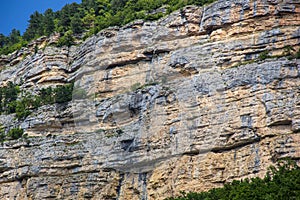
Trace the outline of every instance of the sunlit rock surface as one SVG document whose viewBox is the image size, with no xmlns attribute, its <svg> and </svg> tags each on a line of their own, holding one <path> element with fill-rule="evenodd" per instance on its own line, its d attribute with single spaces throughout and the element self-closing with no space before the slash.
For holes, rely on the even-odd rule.
<svg viewBox="0 0 300 200">
<path fill-rule="evenodd" d="M 281 158 L 288 157 L 298 160 L 300 156 L 300 125 L 299 76 L 300 60 L 286 55 L 295 53 L 299 50 L 300 36 L 300 3 L 296 0 L 280 0 L 276 1 L 258 0 L 222 0 L 204 7 L 189 6 L 156 22 L 136 21 L 124 27 L 107 29 L 79 44 L 70 48 L 57 48 L 50 44 L 57 40 L 56 36 L 35 41 L 41 50 L 33 54 L 33 46 L 0 59 L 1 84 L 11 81 L 21 84 L 22 89 L 36 93 L 40 88 L 59 85 L 74 81 L 76 88 L 87 90 L 88 98 L 74 100 L 68 104 L 43 106 L 21 122 L 15 120 L 13 115 L 1 116 L 0 121 L 5 127 L 20 126 L 27 132 L 28 138 L 5 142 L 0 148 L 0 199 L 111 199 L 130 200 L 163 199 L 167 197 L 178 195 L 180 191 L 201 191 L 220 186 L 226 182 L 247 177 L 264 176 L 267 168 Z M 262 52 L 268 52 L 269 58 L 261 59 Z"/>
</svg>

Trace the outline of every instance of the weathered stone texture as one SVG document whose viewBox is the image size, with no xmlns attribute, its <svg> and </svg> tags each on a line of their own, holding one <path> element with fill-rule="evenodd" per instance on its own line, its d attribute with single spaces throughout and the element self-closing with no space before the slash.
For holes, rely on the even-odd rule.
<svg viewBox="0 0 300 200">
<path fill-rule="evenodd" d="M 288 157 L 300 160 L 300 112 L 299 108 L 300 60 L 286 57 L 288 45 L 292 55 L 299 51 L 300 35 L 300 5 L 298 1 L 286 0 L 273 1 L 261 0 L 220 0 L 202 8 L 190 6 L 158 21 L 152 22 L 137 21 L 120 28 L 116 27 L 107 29 L 88 39 L 80 45 L 69 48 L 58 48 L 44 45 L 57 40 L 56 35 L 49 39 L 41 38 L 37 43 L 42 49 L 33 55 L 31 48 L 1 58 L 1 85 L 10 80 L 23 83 L 21 88 L 35 92 L 42 87 L 62 84 L 74 80 L 76 86 L 85 89 L 90 96 L 85 99 L 77 99 L 65 105 L 48 105 L 42 107 L 20 123 L 12 116 L 1 116 L 0 121 L 7 127 L 19 125 L 26 130 L 29 138 L 5 142 L 0 148 L 0 199 L 7 199 L 142 199 L 161 199 L 179 194 L 179 191 L 201 191 L 220 186 L 235 179 L 258 176 L 263 177 L 268 167 L 281 158 Z M 261 52 L 269 52 L 269 59 L 259 59 Z"/>
</svg>

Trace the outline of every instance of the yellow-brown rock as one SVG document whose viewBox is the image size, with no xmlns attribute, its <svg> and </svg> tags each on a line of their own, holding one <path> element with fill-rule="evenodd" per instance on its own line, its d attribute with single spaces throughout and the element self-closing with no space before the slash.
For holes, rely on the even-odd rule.
<svg viewBox="0 0 300 200">
<path fill-rule="evenodd" d="M 76 99 L 65 105 L 45 105 L 22 121 L 16 121 L 12 115 L 1 115 L 0 122 L 7 127 L 19 125 L 32 137 L 6 142 L 0 147 L 0 199 L 81 199 L 158 200 L 178 195 L 180 191 L 202 191 L 221 186 L 233 180 L 265 175 L 267 168 L 281 158 L 288 157 L 299 161 L 300 155 L 300 71 L 300 60 L 295 57 L 300 41 L 300 3 L 296 0 L 220 0 L 204 7 L 189 6 L 164 18 L 154 22 L 137 21 L 120 28 L 108 28 L 77 46 L 61 48 L 45 45 L 57 40 L 56 36 L 41 39 L 36 42 L 42 48 L 35 55 L 30 46 L 0 59 L 1 69 L 0 84 L 4 85 L 9 81 L 20 83 L 22 89 L 35 93 L 41 88 L 75 81 L 75 86 L 87 91 L 88 99 Z M 269 54 L 265 58 L 262 53 Z"/>
</svg>

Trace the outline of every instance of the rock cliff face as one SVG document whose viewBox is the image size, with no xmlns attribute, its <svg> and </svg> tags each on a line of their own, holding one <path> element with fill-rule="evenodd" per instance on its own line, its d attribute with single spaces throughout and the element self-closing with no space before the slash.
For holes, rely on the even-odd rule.
<svg viewBox="0 0 300 200">
<path fill-rule="evenodd" d="M 21 84 L 21 88 L 35 93 L 41 88 L 75 81 L 75 86 L 87 91 L 89 98 L 81 99 L 74 98 L 69 104 L 43 106 L 21 122 L 14 119 L 14 115 L 1 115 L 0 122 L 7 127 L 19 125 L 27 132 L 28 138 L 5 142 L 0 148 L 0 199 L 117 199 L 121 200 L 138 199 L 142 200 L 161 199 L 179 194 L 179 191 L 201 191 L 220 186 L 235 179 L 265 175 L 266 169 L 280 158 L 289 157 L 296 160 L 300 159 L 300 60 L 287 56 L 299 50 L 300 36 L 300 5 L 298 0 L 221 0 L 204 7 L 189 6 L 156 22 L 137 21 L 124 27 L 107 29 L 79 44 L 70 48 L 57 48 L 51 45 L 57 38 L 42 38 L 27 48 L 0 59 L 1 69 L 0 84 L 11 81 Z M 33 54 L 36 43 L 41 50 Z"/>
</svg>

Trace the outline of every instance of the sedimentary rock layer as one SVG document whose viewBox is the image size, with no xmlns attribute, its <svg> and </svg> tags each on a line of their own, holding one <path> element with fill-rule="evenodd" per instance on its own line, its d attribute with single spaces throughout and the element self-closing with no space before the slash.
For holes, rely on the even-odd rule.
<svg viewBox="0 0 300 200">
<path fill-rule="evenodd" d="M 11 81 L 20 83 L 22 89 L 35 93 L 41 88 L 75 81 L 75 86 L 87 91 L 89 98 L 75 99 L 69 103 L 43 106 L 22 121 L 15 120 L 13 115 L 1 116 L 0 122 L 7 127 L 20 125 L 30 137 L 4 143 L 0 149 L 0 199 L 7 199 L 162 199 L 175 195 L 182 191 L 203 191 L 237 179 L 264 175 L 268 167 L 285 156 L 299 161 L 300 153 L 300 112 L 299 108 L 300 60 L 293 57 L 299 49 L 300 35 L 300 3 L 295 0 L 270 1 L 264 0 L 221 0 L 204 7 L 189 6 L 156 22 L 136 21 L 124 27 L 107 29 L 88 39 L 80 45 L 69 48 L 58 48 L 46 44 L 54 42 L 55 38 L 41 38 L 37 43 L 41 48 L 36 54 L 29 48 L 1 58 L 1 84 Z"/>
</svg>

